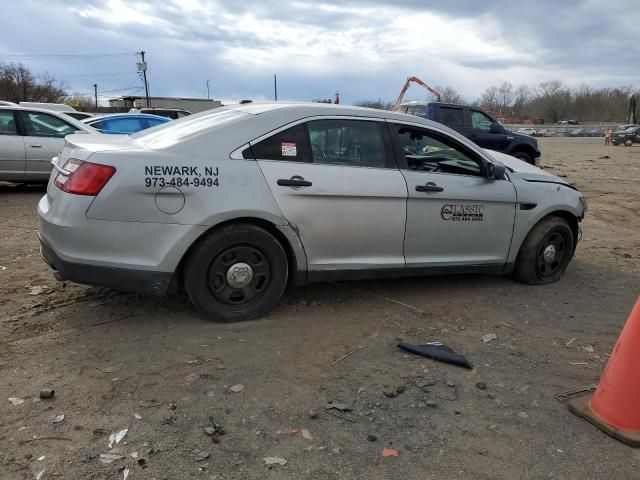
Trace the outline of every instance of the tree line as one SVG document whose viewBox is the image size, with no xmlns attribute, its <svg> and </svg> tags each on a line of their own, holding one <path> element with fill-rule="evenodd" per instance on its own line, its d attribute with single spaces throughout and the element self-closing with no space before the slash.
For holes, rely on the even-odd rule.
<svg viewBox="0 0 640 480">
<path fill-rule="evenodd" d="M 626 122 L 628 114 L 630 98 L 633 94 L 640 99 L 640 89 L 636 89 L 632 86 L 595 88 L 584 83 L 576 87 L 571 87 L 558 80 L 551 80 L 532 86 L 523 84 L 516 87 L 508 81 L 504 81 L 498 85 L 488 87 L 476 100 L 466 102 L 462 95 L 453 87 L 437 86 L 433 88 L 441 94 L 440 102 L 478 106 L 510 122 L 519 123 L 529 120 L 539 123 L 556 123 L 562 120 L 575 120 L 581 122 Z M 383 109 L 391 109 L 394 103 L 379 99 L 359 101 L 355 105 Z"/>
<path fill-rule="evenodd" d="M 63 84 L 47 74 L 43 75 L 35 75 L 26 67 L 22 64 L 8 63 L 10 64 L 0 64 L 0 100 L 10 101 L 16 103 L 23 101 L 37 102 L 60 103 L 64 102 L 68 95 Z"/>
</svg>

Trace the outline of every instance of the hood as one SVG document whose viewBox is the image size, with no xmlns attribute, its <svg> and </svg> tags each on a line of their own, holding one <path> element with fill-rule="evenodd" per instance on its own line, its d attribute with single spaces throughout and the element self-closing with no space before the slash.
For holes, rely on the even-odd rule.
<svg viewBox="0 0 640 480">
<path fill-rule="evenodd" d="M 73 134 L 65 137 L 67 145 L 72 148 L 79 148 L 93 152 L 132 150 L 143 150 L 139 143 L 133 139 L 128 135 L 107 135 L 98 133 L 96 134 Z"/>
<path fill-rule="evenodd" d="M 541 182 L 556 183 L 568 186 L 574 188 L 564 179 L 554 175 L 542 169 L 521 160 L 510 155 L 491 150 L 485 149 L 485 152 L 491 156 L 492 158 L 501 163 L 511 172 L 516 174 L 524 180 L 535 182 Z"/>
</svg>

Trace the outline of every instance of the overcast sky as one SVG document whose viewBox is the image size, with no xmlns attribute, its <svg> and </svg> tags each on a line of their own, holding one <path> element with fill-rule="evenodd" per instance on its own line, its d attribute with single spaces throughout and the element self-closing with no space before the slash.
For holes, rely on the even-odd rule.
<svg viewBox="0 0 640 480">
<path fill-rule="evenodd" d="M 532 84 L 556 78 L 575 85 L 583 81 L 595 86 L 640 85 L 640 10 L 638 0 L 580 1 L 452 0 L 442 1 L 412 0 L 385 1 L 371 0 L 262 1 L 168 0 L 3 0 L 0 45 L 0 62 L 22 62 L 38 74 L 46 72 L 64 81 L 72 92 L 92 92 L 94 82 L 105 96 L 136 92 L 142 84 L 135 71 L 136 51 L 147 51 L 151 95 L 206 97 L 206 79 L 210 79 L 212 97 L 228 99 L 273 99 L 273 73 L 278 75 L 279 99 L 307 100 L 332 97 L 339 90 L 344 104 L 366 99 L 394 100 L 407 76 L 416 75 L 431 85 L 451 85 L 472 101 L 487 87 L 503 80 Z M 98 58 L 39 57 L 43 55 L 91 55 L 128 54 Z M 412 86 L 406 98 L 428 98 L 428 93 Z M 123 92 L 108 91 L 133 87 Z"/>
</svg>

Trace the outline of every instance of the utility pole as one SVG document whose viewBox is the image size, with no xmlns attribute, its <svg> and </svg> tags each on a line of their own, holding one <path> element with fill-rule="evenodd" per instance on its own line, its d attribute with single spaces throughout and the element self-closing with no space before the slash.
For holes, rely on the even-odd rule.
<svg viewBox="0 0 640 480">
<path fill-rule="evenodd" d="M 93 84 L 94 90 L 95 102 L 95 106 L 97 110 L 98 107 L 98 97 L 97 88 L 97 84 Z"/>
<path fill-rule="evenodd" d="M 149 96 L 148 85 L 146 73 L 147 69 L 147 65 L 145 61 L 145 51 L 141 51 L 140 53 L 141 57 L 141 62 L 138 66 L 138 71 L 142 71 L 144 80 L 146 100 L 146 106 L 150 108 Z"/>
<path fill-rule="evenodd" d="M 276 102 L 278 101 L 277 88 L 277 77 L 275 73 L 274 76 L 274 97 Z"/>
<path fill-rule="evenodd" d="M 207 92 L 207 99 L 210 99 L 210 93 L 209 84 L 210 80 L 208 79 L 206 80 Z"/>
</svg>

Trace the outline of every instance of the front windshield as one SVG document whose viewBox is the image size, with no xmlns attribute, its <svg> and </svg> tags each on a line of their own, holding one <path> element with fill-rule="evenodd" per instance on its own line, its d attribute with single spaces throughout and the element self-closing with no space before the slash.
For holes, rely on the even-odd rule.
<svg viewBox="0 0 640 480">
<path fill-rule="evenodd" d="M 146 146 L 153 148 L 165 148 L 173 145 L 185 139 L 199 134 L 205 131 L 234 121 L 249 114 L 235 110 L 230 110 L 222 108 L 218 108 L 185 117 L 181 119 L 168 122 L 148 130 L 144 130 L 131 136 L 137 139 Z"/>
<path fill-rule="evenodd" d="M 635 133 L 640 127 L 630 127 L 623 131 L 626 133 Z"/>
</svg>

